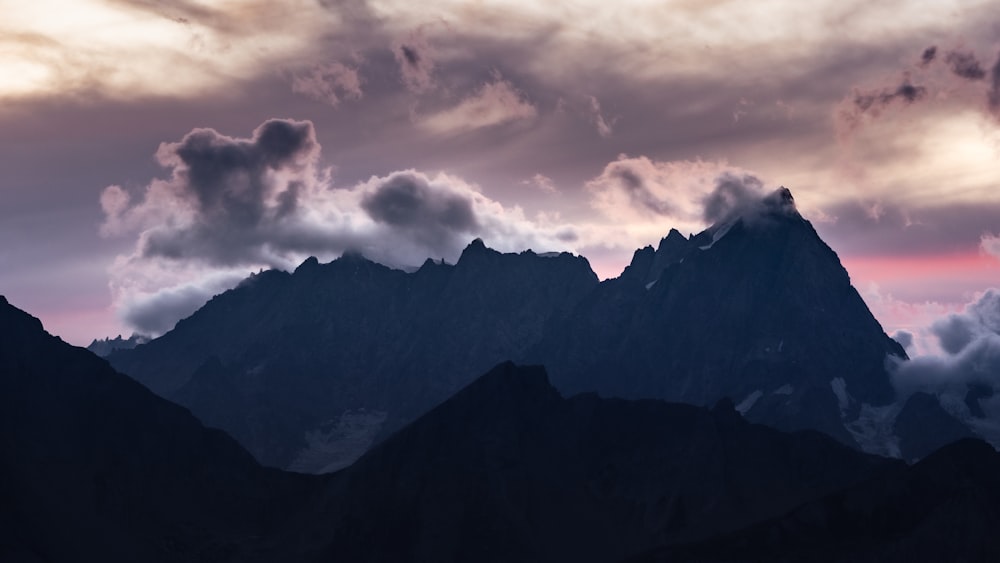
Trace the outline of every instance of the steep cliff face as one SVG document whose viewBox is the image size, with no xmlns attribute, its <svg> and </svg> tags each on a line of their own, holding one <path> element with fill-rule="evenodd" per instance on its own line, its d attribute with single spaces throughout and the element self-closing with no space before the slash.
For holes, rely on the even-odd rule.
<svg viewBox="0 0 1000 563">
<path fill-rule="evenodd" d="M 190 408 L 206 424 L 227 430 L 265 464 L 307 471 L 332 470 L 359 456 L 375 439 L 409 422 L 500 361 L 523 356 L 529 347 L 541 339 L 551 318 L 563 315 L 599 282 L 585 259 L 569 255 L 503 254 L 487 248 L 479 239 L 468 246 L 455 266 L 428 261 L 414 274 L 391 269 L 352 254 L 323 265 L 310 258 L 293 273 L 266 272 L 217 297 L 166 335 L 138 348 L 110 355 L 111 363 L 160 394 Z"/>
<path fill-rule="evenodd" d="M 752 213 L 737 216 L 689 239 L 672 232 L 655 251 L 642 249 L 620 278 L 606 281 L 536 347 L 529 359 L 546 364 L 557 387 L 568 393 L 593 389 L 605 395 L 634 398 L 653 397 L 704 405 L 729 396 L 749 418 L 787 429 L 814 428 L 852 444 L 854 440 L 846 425 L 855 419 L 862 403 L 881 406 L 894 398 L 885 363 L 888 356 L 906 357 L 902 348 L 885 334 L 853 287 L 837 256 L 796 211 L 787 192 L 777 192 Z"/>
</svg>

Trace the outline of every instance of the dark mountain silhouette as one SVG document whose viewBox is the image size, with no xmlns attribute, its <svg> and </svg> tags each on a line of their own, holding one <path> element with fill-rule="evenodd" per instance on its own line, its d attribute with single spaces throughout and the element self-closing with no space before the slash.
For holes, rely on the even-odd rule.
<svg viewBox="0 0 1000 563">
<path fill-rule="evenodd" d="M 298 526 L 308 538 L 327 534 L 326 558 L 332 561 L 577 561 L 615 561 L 668 541 L 706 537 L 785 511 L 815 496 L 849 485 L 892 462 L 862 454 L 816 432 L 785 434 L 764 426 L 748 424 L 727 401 L 711 409 L 654 400 L 628 401 L 583 394 L 565 400 L 549 383 L 542 367 L 518 367 L 506 362 L 373 449 L 352 466 L 332 476 L 327 494 Z"/>
<path fill-rule="evenodd" d="M 0 300 L 0 560 L 7 562 L 134 561 L 553 561 L 617 561 L 636 555 L 715 561 L 732 554 L 786 560 L 822 560 L 832 554 L 844 560 L 921 558 L 995 560 L 1000 456 L 980 442 L 959 442 L 913 466 L 860 453 L 816 432 L 785 433 L 745 421 L 726 400 L 711 409 L 652 400 L 602 399 L 591 393 L 563 399 L 547 380 L 544 369 L 503 363 L 374 448 L 350 468 L 326 476 L 307 476 L 263 468 L 221 431 L 206 429 L 185 410 L 150 393 L 93 354 L 46 334 L 38 320 Z"/>
<path fill-rule="evenodd" d="M 941 405 L 938 397 L 924 392 L 916 392 L 907 399 L 894 421 L 893 430 L 898 437 L 901 457 L 905 460 L 917 460 L 946 445 L 964 438 L 970 438 L 975 436 L 971 430 L 946 411 Z"/>
<path fill-rule="evenodd" d="M 134 348 L 139 345 L 148 342 L 150 338 L 138 334 L 134 334 L 127 339 L 123 339 L 120 334 L 115 338 L 94 339 L 87 347 L 88 350 L 101 357 L 105 357 L 115 350 L 128 349 Z"/>
<path fill-rule="evenodd" d="M 260 539 L 284 519 L 314 477 L 286 474 L 260 467 L 246 451 L 221 431 L 204 428 L 189 412 L 156 396 L 126 376 L 116 373 L 105 361 L 83 349 L 70 346 L 43 331 L 40 321 L 11 306 L 0 296 L 0 447 L 0 561 L 136 561 L 273 560 L 268 543 Z"/>
<path fill-rule="evenodd" d="M 521 356 L 541 338 L 549 319 L 565 313 L 599 282 L 585 259 L 566 254 L 546 258 L 529 251 L 518 254 L 500 254 L 476 240 L 464 252 L 455 266 L 428 261 L 414 274 L 391 269 L 352 254 L 324 264 L 310 258 L 291 274 L 268 270 L 214 299 L 162 337 L 132 350 L 115 352 L 109 358 L 113 365 L 163 396 L 188 407 L 206 424 L 227 430 L 265 464 L 305 471 L 333 470 L 352 461 L 378 437 L 411 421 L 499 362 Z"/>
<path fill-rule="evenodd" d="M 888 562 L 939 561 L 991 562 L 1000 560 L 1000 537 L 996 532 L 1000 527 L 1000 454 L 981 440 L 965 439 L 940 449 L 910 468 L 892 466 L 855 486 L 808 503 L 784 516 L 706 541 L 657 550 L 631 560 L 635 563 L 672 562 L 780 562 L 803 561 L 828 562 Z"/>
<path fill-rule="evenodd" d="M 631 398 L 649 397 L 705 405 L 730 396 L 750 419 L 788 430 L 809 428 L 820 430 L 852 445 L 855 441 L 847 426 L 858 417 L 861 404 L 885 405 L 895 398 L 886 369 L 886 356 L 906 357 L 903 348 L 885 334 L 852 285 L 836 254 L 821 240 L 809 222 L 799 215 L 788 191 L 782 188 L 763 200 L 759 206 L 688 239 L 672 230 L 655 251 L 650 246 L 638 251 L 620 278 L 605 281 L 569 315 L 550 330 L 528 359 L 547 365 L 554 384 L 564 392 L 596 391 L 604 395 Z"/>
</svg>

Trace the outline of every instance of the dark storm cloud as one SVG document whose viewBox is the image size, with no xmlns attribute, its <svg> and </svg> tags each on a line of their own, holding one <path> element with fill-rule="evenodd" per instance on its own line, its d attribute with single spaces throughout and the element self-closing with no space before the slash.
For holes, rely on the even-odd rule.
<svg viewBox="0 0 1000 563">
<path fill-rule="evenodd" d="M 740 176 L 734 174 L 726 173 L 716 179 L 715 188 L 704 198 L 703 218 L 706 223 L 712 224 L 746 214 L 761 203 L 764 193 L 763 182 L 754 176 L 747 174 Z"/>
<path fill-rule="evenodd" d="M 932 63 L 935 59 L 937 54 L 937 46 L 929 46 L 922 52 L 920 64 L 921 67 L 925 67 Z"/>
<path fill-rule="evenodd" d="M 433 188 L 425 177 L 412 173 L 403 172 L 392 175 L 364 195 L 361 200 L 361 206 L 375 222 L 413 232 L 418 238 L 432 246 L 448 244 L 459 238 L 464 241 L 481 229 L 473 207 L 473 202 L 467 194 L 453 193 Z"/>
<path fill-rule="evenodd" d="M 950 204 L 931 207 L 912 207 L 897 203 L 848 201 L 823 209 L 834 221 L 817 223 L 816 227 L 823 238 L 835 242 L 838 251 L 853 256 L 917 256 L 921 255 L 976 252 L 982 242 L 983 233 L 995 231 L 1000 222 L 1000 203 Z"/>
<path fill-rule="evenodd" d="M 972 52 L 966 52 L 955 50 L 946 54 L 945 61 L 950 69 L 955 75 L 968 80 L 981 80 L 985 78 L 986 72 L 982 67 Z"/>
</svg>

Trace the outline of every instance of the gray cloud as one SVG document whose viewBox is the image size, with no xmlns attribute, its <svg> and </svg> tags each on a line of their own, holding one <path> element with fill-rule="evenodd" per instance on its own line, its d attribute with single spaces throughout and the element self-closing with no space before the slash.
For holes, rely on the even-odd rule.
<svg viewBox="0 0 1000 563">
<path fill-rule="evenodd" d="M 712 224 L 745 214 L 760 204 L 764 195 L 764 187 L 762 181 L 754 176 L 747 174 L 740 176 L 726 172 L 716 180 L 715 187 L 704 199 L 703 217 L 706 223 Z"/>
<path fill-rule="evenodd" d="M 416 238 L 430 247 L 438 247 L 448 244 L 458 235 L 464 240 L 472 237 L 481 227 L 474 211 L 472 199 L 466 194 L 451 193 L 433 188 L 426 177 L 410 172 L 403 172 L 392 175 L 361 197 L 361 206 L 376 222 L 413 233 Z"/>
<path fill-rule="evenodd" d="M 839 124 L 842 129 L 849 132 L 857 128 L 863 121 L 865 117 L 878 118 L 884 110 L 898 103 L 907 106 L 923 99 L 927 94 L 927 87 L 913 84 L 908 73 L 903 73 L 902 80 L 896 85 L 891 87 L 867 90 L 855 89 L 850 97 L 842 103 L 842 107 L 838 113 Z"/>
<path fill-rule="evenodd" d="M 337 107 L 344 98 L 358 100 L 363 97 L 361 77 L 357 68 L 349 67 L 339 62 L 317 64 L 304 72 L 294 74 L 292 78 L 292 91 L 305 95 L 315 100 L 323 102 L 333 107 Z"/>
<path fill-rule="evenodd" d="M 396 42 L 393 46 L 393 52 L 404 85 L 411 91 L 415 93 L 422 93 L 430 89 L 433 84 L 432 74 L 435 68 L 435 62 L 432 56 L 429 44 L 422 30 L 418 30 L 412 34 L 404 41 Z"/>
<path fill-rule="evenodd" d="M 258 127 L 250 138 L 233 138 L 209 129 L 195 129 L 178 142 L 162 144 L 156 156 L 161 165 L 171 168 L 170 178 L 154 180 L 136 195 L 118 186 L 108 186 L 100 198 L 106 216 L 101 232 L 106 236 L 138 235 L 133 255 L 119 257 L 112 270 L 112 295 L 122 320 L 145 332 L 158 334 L 208 296 L 230 286 L 251 268 L 266 266 L 289 269 L 310 254 L 331 258 L 351 249 L 390 266 L 416 266 L 429 257 L 455 260 L 466 245 L 477 236 L 499 250 L 569 250 L 580 235 L 572 228 L 543 224 L 527 218 L 519 208 L 507 209 L 459 178 L 443 174 L 432 176 L 413 170 L 398 171 L 349 187 L 334 187 L 329 171 L 318 169 L 320 148 L 311 122 L 271 119 Z"/>
<path fill-rule="evenodd" d="M 985 78 L 986 72 L 982 67 L 972 52 L 967 52 L 955 50 L 946 54 L 945 61 L 950 69 L 955 75 L 968 80 L 981 80 Z"/>
<path fill-rule="evenodd" d="M 138 251 L 143 258 L 198 259 L 228 265 L 251 262 L 275 264 L 276 260 L 264 246 L 271 245 L 270 251 L 278 255 L 297 250 L 295 240 L 280 234 L 287 222 L 301 211 L 300 200 L 307 185 L 315 190 L 317 180 L 315 169 L 319 148 L 311 122 L 271 119 L 257 128 L 250 139 L 231 138 L 210 129 L 196 129 L 176 143 L 164 143 L 157 152 L 157 161 L 173 170 L 171 181 L 151 183 L 144 202 L 129 207 L 128 196 L 115 186 L 107 189 L 101 201 L 107 214 L 105 230 L 113 233 L 135 225 L 149 226 L 142 230 Z M 172 220 L 157 221 L 167 216 Z"/>
<path fill-rule="evenodd" d="M 987 91 L 987 103 L 989 109 L 997 119 L 1000 119 L 1000 53 L 997 60 L 991 69 L 990 76 L 989 87 Z"/>
<path fill-rule="evenodd" d="M 904 330 L 897 330 L 891 337 L 898 342 L 901 346 L 909 352 L 909 349 L 913 346 L 914 342 L 914 338 L 913 334 L 908 331 Z"/>
<path fill-rule="evenodd" d="M 622 161 L 619 165 L 610 169 L 608 177 L 613 180 L 617 180 L 618 185 L 622 187 L 634 204 L 648 211 L 661 215 L 669 215 L 674 212 L 674 208 L 668 201 L 657 196 L 646 183 L 646 179 L 642 176 L 642 172 L 632 167 L 628 161 Z"/>
<path fill-rule="evenodd" d="M 119 313 L 122 320 L 142 334 L 159 335 L 172 329 L 176 321 L 188 317 L 207 302 L 211 297 L 222 292 L 236 284 L 240 278 L 236 276 L 213 277 L 173 287 L 148 295 L 141 294 L 128 296 L 125 301 L 119 304 Z"/>
<path fill-rule="evenodd" d="M 930 392 L 939 396 L 944 407 L 969 422 L 985 437 L 996 443 L 1000 440 L 1000 290 L 990 288 L 961 312 L 949 315 L 932 325 L 932 332 L 939 340 L 944 356 L 920 356 L 894 365 L 893 381 L 903 396 L 916 391 Z"/>
<path fill-rule="evenodd" d="M 929 46 L 923 51 L 921 55 L 920 66 L 925 67 L 932 63 L 935 59 L 937 54 L 937 46 Z"/>
<path fill-rule="evenodd" d="M 817 229 L 824 238 L 836 242 L 838 251 L 853 256 L 880 255 L 911 256 L 931 254 L 966 253 L 973 251 L 982 244 L 984 234 L 1000 224 L 1000 203 L 963 204 L 959 203 L 934 206 L 914 206 L 889 200 L 885 201 L 846 201 L 823 208 L 832 221 L 817 223 Z"/>
</svg>

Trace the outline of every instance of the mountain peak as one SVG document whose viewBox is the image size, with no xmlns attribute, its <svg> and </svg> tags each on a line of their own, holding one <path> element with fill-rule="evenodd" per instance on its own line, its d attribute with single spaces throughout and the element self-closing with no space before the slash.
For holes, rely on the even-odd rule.
<svg viewBox="0 0 1000 563">
<path fill-rule="evenodd" d="M 471 257 L 486 256 L 494 254 L 499 254 L 497 251 L 487 247 L 482 239 L 477 237 L 464 249 L 460 257 L 459 262 L 467 260 Z"/>
<path fill-rule="evenodd" d="M 762 201 L 764 207 L 768 212 L 779 213 L 796 217 L 799 216 L 793 195 L 788 188 L 782 186 L 777 189 L 763 198 Z"/>
<path fill-rule="evenodd" d="M 314 256 L 310 256 L 300 265 L 295 269 L 295 273 L 299 273 L 301 271 L 309 271 L 319 266 L 319 260 Z"/>
</svg>

